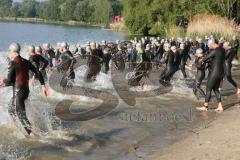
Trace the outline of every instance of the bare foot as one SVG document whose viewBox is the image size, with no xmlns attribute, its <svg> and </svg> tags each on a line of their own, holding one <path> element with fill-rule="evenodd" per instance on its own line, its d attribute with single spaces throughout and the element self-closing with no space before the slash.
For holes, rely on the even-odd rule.
<svg viewBox="0 0 240 160">
<path fill-rule="evenodd" d="M 143 91 L 145 88 L 145 83 L 141 83 L 143 84 L 140 84 L 140 87 Z"/>
<path fill-rule="evenodd" d="M 238 87 L 237 92 L 237 94 L 240 95 L 240 89 Z"/>
<path fill-rule="evenodd" d="M 31 132 L 28 137 L 32 139 L 38 139 L 39 137 L 40 136 L 36 134 L 32 132 Z"/>
<path fill-rule="evenodd" d="M 214 110 L 217 112 L 223 112 L 224 110 L 222 103 L 220 103 L 222 102 L 218 103 L 218 108 Z"/>
<path fill-rule="evenodd" d="M 208 107 L 207 106 L 203 106 L 201 107 L 200 107 L 195 108 L 199 111 L 208 111 Z"/>
<path fill-rule="evenodd" d="M 219 106 L 216 110 L 215 108 L 215 112 L 220 112 L 220 113 L 224 111 L 224 108 L 221 106 Z"/>
<path fill-rule="evenodd" d="M 143 87 L 143 91 L 147 91 L 149 88 L 149 86 L 145 84 Z"/>
</svg>

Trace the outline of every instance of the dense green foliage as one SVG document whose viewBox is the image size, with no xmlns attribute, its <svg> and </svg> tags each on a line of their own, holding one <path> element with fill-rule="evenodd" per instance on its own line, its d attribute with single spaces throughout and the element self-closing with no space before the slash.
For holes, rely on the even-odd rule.
<svg viewBox="0 0 240 160">
<path fill-rule="evenodd" d="M 42 2 L 39 2 L 35 0 L 24 0 L 20 3 L 15 3 L 11 0 L 0 0 L 0 17 L 16 17 L 37 18 L 41 18 L 46 20 L 61 21 L 79 21 L 87 23 L 94 23 L 107 24 L 112 21 L 114 16 L 122 14 L 123 6 L 120 0 L 50 0 Z"/>
<path fill-rule="evenodd" d="M 13 2 L 13 0 L 0 0 L 0 17 L 16 17 L 39 18 L 51 21 L 78 21 L 86 23 L 99 24 L 104 24 L 108 25 L 113 19 L 114 15 L 123 15 L 124 17 L 125 24 L 131 33 L 135 34 L 166 35 L 166 32 L 171 32 L 172 27 L 176 32 L 176 26 L 183 28 L 178 31 L 180 32 L 184 31 L 188 23 L 196 14 L 207 13 L 215 14 L 232 19 L 239 23 L 240 21 L 240 0 L 49 0 L 41 2 L 34 0 L 24 0 L 20 3 Z"/>
<path fill-rule="evenodd" d="M 240 12 L 240 1 L 238 0 L 177 0 L 124 0 L 124 15 L 125 23 L 131 33 L 140 34 L 163 35 L 167 34 L 165 29 L 168 29 L 175 26 L 186 27 L 189 21 L 195 15 L 201 13 L 207 13 L 216 14 L 233 19 L 239 22 Z"/>
</svg>

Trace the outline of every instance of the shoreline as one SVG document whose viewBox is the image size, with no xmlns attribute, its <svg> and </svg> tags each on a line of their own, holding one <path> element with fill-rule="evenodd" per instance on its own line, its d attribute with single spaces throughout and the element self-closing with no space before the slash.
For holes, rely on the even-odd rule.
<svg viewBox="0 0 240 160">
<path fill-rule="evenodd" d="M 77 27 L 87 27 L 100 28 L 104 28 L 109 29 L 105 27 L 107 26 L 106 25 L 100 24 L 95 24 L 87 23 L 76 21 L 65 21 L 67 22 L 61 21 L 51 21 L 38 18 L 27 18 L 11 17 L 0 17 L 0 22 L 11 22 L 24 23 L 41 24 L 58 25 L 63 25 Z"/>
<path fill-rule="evenodd" d="M 206 125 L 202 125 L 202 126 L 194 130 L 192 134 L 188 137 L 179 141 L 164 149 L 156 152 L 146 158 L 150 160 L 171 160 L 175 159 L 182 160 L 204 160 L 208 159 L 215 160 L 225 159 L 234 160 L 240 158 L 239 149 L 240 144 L 239 139 L 239 133 L 240 119 L 238 118 L 240 111 L 240 106 L 236 106 L 228 110 L 221 114 L 215 119 L 210 123 Z"/>
</svg>

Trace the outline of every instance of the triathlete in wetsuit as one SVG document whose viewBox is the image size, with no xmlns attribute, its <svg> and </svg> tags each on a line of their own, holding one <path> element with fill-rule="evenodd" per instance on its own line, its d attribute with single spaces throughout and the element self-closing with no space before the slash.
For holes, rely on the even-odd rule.
<svg viewBox="0 0 240 160">
<path fill-rule="evenodd" d="M 177 72 L 179 70 L 181 62 L 181 56 L 179 52 L 176 47 L 177 46 L 172 46 L 171 49 L 174 54 L 174 62 L 175 72 Z"/>
<path fill-rule="evenodd" d="M 198 91 L 201 95 L 201 96 L 205 97 L 206 96 L 204 92 L 201 88 L 202 81 L 204 80 L 205 76 L 205 63 L 203 63 L 203 51 L 201 48 L 196 50 L 196 54 L 195 65 L 197 69 L 197 72 L 195 82 L 195 86 L 193 87 L 193 91 L 195 95 L 196 95 Z"/>
<path fill-rule="evenodd" d="M 181 57 L 181 61 L 180 68 L 185 79 L 187 78 L 187 76 L 185 68 L 186 65 L 189 58 L 191 61 L 191 58 L 189 54 L 187 53 L 189 53 L 188 50 L 187 45 L 185 48 L 185 44 L 181 43 L 183 44 L 180 44 L 180 46 L 179 53 Z"/>
<path fill-rule="evenodd" d="M 80 43 L 76 45 L 76 48 L 74 52 L 72 53 L 76 56 L 81 56 L 83 59 L 86 53 L 85 49 L 84 51 L 84 48 L 81 47 Z"/>
<path fill-rule="evenodd" d="M 164 46 L 164 48 L 166 52 L 164 54 L 163 59 L 166 64 L 166 66 L 165 70 L 161 73 L 159 82 L 164 85 L 170 84 L 169 83 L 174 74 L 178 69 L 179 66 L 176 66 L 175 63 L 175 59 L 176 61 L 174 53 L 170 48 L 170 44 L 166 43 Z"/>
<path fill-rule="evenodd" d="M 127 47 L 128 57 L 129 69 L 132 71 L 136 65 L 135 66 L 136 62 L 136 59 L 137 53 L 135 49 L 132 48 L 134 47 L 130 44 L 128 44 Z"/>
<path fill-rule="evenodd" d="M 233 48 L 237 49 L 236 50 L 237 53 L 240 45 L 240 44 L 239 40 L 235 37 L 237 36 L 233 36 Z"/>
<path fill-rule="evenodd" d="M 35 47 L 33 46 L 29 46 L 28 48 L 29 60 L 34 66 L 38 71 L 40 71 L 44 79 L 46 80 L 47 78 L 46 70 L 45 69 L 47 68 L 48 64 L 49 64 L 47 60 L 40 55 L 38 54 L 36 54 L 35 49 Z M 33 79 L 31 78 L 36 79 L 34 78 L 38 79 L 38 77 L 36 77 L 35 78 L 34 73 L 30 72 L 30 79 Z M 38 52 L 38 48 L 36 48 L 37 50 Z"/>
<path fill-rule="evenodd" d="M 53 52 L 53 48 L 52 50 L 51 47 L 49 43 L 47 43 L 43 45 L 44 52 L 43 50 L 44 54 L 48 57 L 49 62 L 49 66 L 52 68 L 54 65 L 54 61 L 56 57 L 56 55 L 54 51 Z"/>
<path fill-rule="evenodd" d="M 76 60 L 73 56 L 73 54 L 69 51 L 68 46 L 69 45 L 65 42 L 64 41 L 61 45 L 61 50 L 60 48 L 61 53 L 60 57 L 60 61 L 57 67 L 59 71 L 60 70 L 63 74 L 63 77 L 60 85 L 64 88 L 67 87 L 69 87 L 68 84 L 73 82 L 75 78 L 74 65 L 76 64 Z"/>
<path fill-rule="evenodd" d="M 145 52 L 142 48 L 141 44 L 137 44 L 137 53 L 139 57 L 138 58 L 137 65 L 134 70 L 134 75 L 128 80 L 128 84 L 132 86 L 139 86 L 140 84 L 140 82 L 144 76 L 147 77 L 152 68 L 151 59 L 151 53 L 149 52 L 150 50 L 150 45 L 146 45 L 146 49 Z"/>
<path fill-rule="evenodd" d="M 222 111 L 224 110 L 221 102 L 222 101 L 221 96 L 219 89 L 221 83 L 224 77 L 225 59 L 225 50 L 221 47 L 218 46 L 214 41 L 215 40 L 209 40 L 208 45 L 210 49 L 213 49 L 207 56 L 203 58 L 203 62 L 207 62 L 210 59 L 212 59 L 211 70 L 210 74 L 208 77 L 207 87 L 206 94 L 205 102 L 203 107 L 197 108 L 197 110 L 203 111 L 207 111 L 209 102 L 210 102 L 211 96 L 212 91 L 214 91 L 218 104 L 218 108 L 214 111 Z"/>
<path fill-rule="evenodd" d="M 126 56 L 127 58 L 126 54 L 122 49 L 122 45 L 119 44 L 117 48 L 118 48 L 118 49 L 117 53 L 114 54 L 112 58 L 113 64 L 114 64 L 116 69 L 120 71 L 124 71 L 125 70 L 125 66 Z"/>
<path fill-rule="evenodd" d="M 153 51 L 155 66 L 157 70 L 159 67 L 159 65 L 164 53 L 164 40 L 162 40 L 159 44 L 159 42 L 155 44 L 154 43 Z"/>
<path fill-rule="evenodd" d="M 96 76 L 100 73 L 101 69 L 101 64 L 103 60 L 103 52 L 99 49 L 96 48 L 96 43 L 91 43 L 90 46 L 89 52 L 87 58 L 88 56 L 87 64 L 88 68 L 85 74 L 84 80 L 87 82 L 91 82 L 90 81 L 96 80 Z"/>
<path fill-rule="evenodd" d="M 47 97 L 47 89 L 46 89 L 44 84 L 44 80 L 40 72 L 27 60 L 26 60 L 20 56 L 20 45 L 16 43 L 14 43 L 10 45 L 9 49 L 9 53 L 11 61 L 9 65 L 8 71 L 8 77 L 5 79 L 0 81 L 0 86 L 13 86 L 13 94 L 12 103 L 9 107 L 9 113 L 12 117 L 15 122 L 19 117 L 19 120 L 29 136 L 34 138 L 36 135 L 32 130 L 32 126 L 28 119 L 26 114 L 25 101 L 28 98 L 29 94 L 29 71 L 31 71 L 37 75 L 42 86 L 42 90 Z"/>
<path fill-rule="evenodd" d="M 223 44 L 223 46 L 226 51 L 226 68 L 225 72 L 228 82 L 232 84 L 237 90 L 237 94 L 240 94 L 240 90 L 237 83 L 233 80 L 232 75 L 232 70 L 231 72 L 232 66 L 232 60 L 233 62 L 234 58 L 238 57 L 237 56 L 236 52 L 237 53 L 235 48 L 232 48 L 230 47 L 228 42 L 227 42 Z"/>
<path fill-rule="evenodd" d="M 110 69 L 110 64 L 109 64 L 112 57 L 111 53 L 110 52 L 110 48 L 106 47 L 103 49 L 103 59 L 104 73 L 107 74 L 108 74 L 108 73 Z"/>
</svg>

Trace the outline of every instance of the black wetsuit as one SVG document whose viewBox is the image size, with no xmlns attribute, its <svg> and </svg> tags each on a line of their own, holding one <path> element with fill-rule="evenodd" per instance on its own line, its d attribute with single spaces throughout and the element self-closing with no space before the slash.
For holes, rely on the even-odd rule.
<svg viewBox="0 0 240 160">
<path fill-rule="evenodd" d="M 171 41 L 170 42 L 171 46 L 176 46 L 177 44 L 178 43 L 174 40 L 173 40 Z"/>
<path fill-rule="evenodd" d="M 203 50 L 203 53 L 207 52 L 206 51 L 206 47 L 204 43 L 197 43 L 196 48 L 196 50 L 200 48 Z"/>
<path fill-rule="evenodd" d="M 88 82 L 96 79 L 96 76 L 100 73 L 101 69 L 101 65 L 103 57 L 103 52 L 101 50 L 97 49 L 93 50 L 92 49 L 90 55 L 87 56 L 88 58 L 87 64 L 88 68 L 84 78 L 85 81 Z"/>
<path fill-rule="evenodd" d="M 46 79 L 47 79 L 46 69 L 48 65 L 49 64 L 47 60 L 40 55 L 34 55 L 29 57 L 29 61 L 33 64 L 36 69 L 41 72 L 41 73 L 45 80 Z M 30 78 L 32 78 L 33 74 L 34 73 L 30 72 Z M 38 80 L 38 77 L 34 77 L 37 78 Z"/>
<path fill-rule="evenodd" d="M 174 60 L 175 72 L 176 72 L 180 69 L 181 61 L 182 60 L 181 57 L 180 52 L 177 50 L 174 54 Z"/>
<path fill-rule="evenodd" d="M 238 39 L 236 39 L 233 43 L 233 48 L 235 48 L 236 55 L 238 55 L 238 51 L 239 49 L 240 43 Z M 238 60 L 238 56 L 234 57 Z"/>
<path fill-rule="evenodd" d="M 149 52 L 144 52 L 143 50 L 142 58 L 142 62 L 138 63 L 136 67 L 135 68 L 134 72 L 135 72 L 133 76 L 128 80 L 128 84 L 132 86 L 139 86 L 140 84 L 140 82 L 144 76 L 148 76 L 148 75 L 152 68 L 151 57 L 151 53 Z"/>
<path fill-rule="evenodd" d="M 113 55 L 112 60 L 115 65 L 116 69 L 120 71 L 124 71 L 125 69 L 125 65 L 126 53 L 125 55 L 124 51 L 120 50 L 115 54 Z"/>
<path fill-rule="evenodd" d="M 155 47 L 153 51 L 154 57 L 154 58 L 156 65 L 159 65 L 164 53 L 164 45 L 162 42 L 161 44 L 158 48 L 156 45 L 156 49 Z"/>
<path fill-rule="evenodd" d="M 53 67 L 53 59 L 57 58 L 56 57 L 55 52 L 51 49 L 49 50 L 47 50 L 45 54 L 47 55 L 49 62 L 50 67 Z"/>
<path fill-rule="evenodd" d="M 233 42 L 233 46 L 236 50 L 237 53 L 240 45 L 240 43 L 238 39 L 237 39 Z"/>
<path fill-rule="evenodd" d="M 204 80 L 205 76 L 205 63 L 203 63 L 202 58 L 196 58 L 195 63 L 196 69 L 197 67 L 197 72 L 195 82 L 195 86 L 193 87 L 193 91 L 195 95 L 196 95 L 198 91 L 201 95 L 201 96 L 205 97 L 206 96 L 204 91 L 201 88 L 202 81 Z"/>
<path fill-rule="evenodd" d="M 103 58 L 104 72 L 105 74 L 109 74 L 108 73 L 110 69 L 110 64 L 109 64 L 112 57 L 112 56 L 109 50 L 108 51 L 108 52 L 103 54 Z"/>
<path fill-rule="evenodd" d="M 7 79 L 4 80 L 5 85 L 8 86 L 13 86 L 13 95 L 12 102 L 9 107 L 9 113 L 12 117 L 14 121 L 16 121 L 18 117 L 20 121 L 27 133 L 30 134 L 32 131 L 31 123 L 29 121 L 26 114 L 25 101 L 28 98 L 29 94 L 29 71 L 31 71 L 36 74 L 40 81 L 41 85 L 44 85 L 44 80 L 40 72 L 28 61 L 24 59 L 20 56 L 19 56 L 14 59 L 14 60 L 10 62 L 8 70 L 9 70 Z"/>
<path fill-rule="evenodd" d="M 191 46 L 192 48 L 192 44 L 188 39 L 185 43 L 185 48 L 187 53 L 190 54 Z"/>
<path fill-rule="evenodd" d="M 136 64 L 137 55 L 136 50 L 132 49 L 133 50 L 128 51 L 128 56 L 129 70 L 131 70 L 131 71 L 135 68 Z"/>
<path fill-rule="evenodd" d="M 238 87 L 237 83 L 233 80 L 232 75 L 231 68 L 232 70 L 232 62 L 237 55 L 236 49 L 234 48 L 232 48 L 227 51 L 226 60 L 226 68 L 225 72 L 228 82 L 229 82 L 236 88 Z"/>
<path fill-rule="evenodd" d="M 179 66 L 175 65 L 176 58 L 173 52 L 171 51 L 167 51 L 169 52 L 166 52 L 163 58 L 164 58 L 166 65 L 166 66 L 165 70 L 161 73 L 160 78 L 160 83 L 164 83 L 165 82 L 169 83 L 171 79 L 175 73 L 178 69 Z"/>
<path fill-rule="evenodd" d="M 83 59 L 86 54 L 86 50 L 82 48 L 76 48 L 74 52 L 74 55 L 80 55 Z"/>
<path fill-rule="evenodd" d="M 61 60 L 62 60 L 57 67 L 57 69 L 63 73 L 63 77 L 61 81 L 61 84 L 60 84 L 63 88 L 67 87 L 69 82 L 74 80 L 75 78 L 74 66 L 76 62 L 76 60 L 73 56 L 73 54 L 69 51 L 67 51 L 63 53 L 60 56 Z"/>
<path fill-rule="evenodd" d="M 181 49 L 180 48 L 179 53 L 181 57 L 181 61 L 180 68 L 185 79 L 186 77 L 187 79 L 187 73 L 186 75 L 185 67 L 189 58 L 191 61 L 191 58 L 189 54 L 188 53 L 187 49 L 185 48 L 186 49 Z"/>
<path fill-rule="evenodd" d="M 206 97 L 205 102 L 210 102 L 212 90 L 215 94 L 218 102 L 221 102 L 221 95 L 219 89 L 221 82 L 222 81 L 224 77 L 225 59 L 225 50 L 221 47 L 217 47 L 217 48 L 211 51 L 207 56 L 203 58 L 203 62 L 207 62 L 208 60 L 212 59 L 211 66 L 211 70 L 208 77 L 207 88 L 206 93 Z"/>
</svg>

